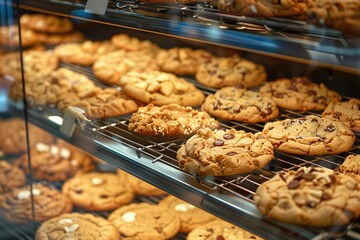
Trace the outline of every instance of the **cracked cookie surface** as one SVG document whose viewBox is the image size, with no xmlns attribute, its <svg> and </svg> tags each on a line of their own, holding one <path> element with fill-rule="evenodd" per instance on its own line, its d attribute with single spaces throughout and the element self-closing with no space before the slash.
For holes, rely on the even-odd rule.
<svg viewBox="0 0 360 240">
<path fill-rule="evenodd" d="M 326 227 L 334 225 L 342 225 L 347 224 L 352 220 L 360 216 L 360 185 L 352 178 L 343 174 L 334 172 L 333 170 L 317 167 L 302 167 L 298 169 L 279 173 L 269 180 L 263 183 L 258 187 L 254 196 L 255 203 L 259 211 L 264 215 L 282 222 L 315 227 Z"/>
<path fill-rule="evenodd" d="M 274 100 L 279 107 L 296 111 L 324 110 L 330 102 L 336 102 L 340 101 L 341 97 L 338 93 L 334 91 L 329 89 L 322 83 L 318 84 L 311 82 L 308 78 L 304 77 L 298 77 L 293 79 L 279 79 L 273 82 L 266 83 L 261 87 L 259 91 L 264 95 Z"/>
<path fill-rule="evenodd" d="M 353 130 L 353 131 L 360 132 L 360 99 L 350 99 L 349 101 L 341 102 L 336 102 L 338 103 L 331 102 L 326 108 L 321 115 L 325 118 L 342 122 Z"/>
<path fill-rule="evenodd" d="M 47 240 L 70 239 L 75 239 L 98 240 L 103 239 L 116 240 L 120 240 L 120 234 L 112 224 L 105 219 L 101 217 L 95 216 L 91 214 L 85 213 L 69 213 L 67 214 L 62 214 L 61 216 L 53 218 L 41 224 L 41 226 L 37 229 L 36 233 L 35 240 Z"/>
<path fill-rule="evenodd" d="M 196 132 L 198 129 L 206 127 L 213 129 L 218 126 L 218 122 L 209 116 L 208 113 L 196 110 L 191 107 L 187 107 L 176 104 L 170 104 L 159 107 L 150 104 L 144 107 L 140 107 L 136 113 L 133 113 L 128 124 L 129 130 L 142 134 L 153 135 L 190 135 Z"/>
<path fill-rule="evenodd" d="M 134 192 L 129 184 L 123 180 L 125 179 L 119 175 L 111 173 L 101 173 L 94 172 L 88 173 L 80 174 L 66 181 L 62 187 L 62 192 L 70 198 L 74 205 L 80 208 L 91 211 L 106 211 L 111 210 L 126 204 L 132 201 L 134 197 Z"/>
<path fill-rule="evenodd" d="M 206 175 L 221 176 L 238 174 L 252 171 L 263 167 L 271 161 L 274 157 L 273 146 L 270 141 L 265 138 L 261 133 L 246 133 L 245 131 L 232 129 L 220 130 L 212 130 L 207 128 L 205 129 L 201 129 L 184 144 L 180 148 L 177 153 L 177 158 L 180 168 L 189 173 L 195 175 Z"/>
<path fill-rule="evenodd" d="M 350 150 L 356 139 L 354 134 L 349 127 L 340 122 L 330 120 L 319 117 L 315 115 L 307 115 L 301 118 L 287 119 L 268 123 L 264 125 L 263 133 L 272 143 L 276 149 L 280 151 L 294 154 L 305 155 L 337 154 Z"/>
<path fill-rule="evenodd" d="M 161 240 L 170 239 L 178 233 L 180 226 L 180 220 L 173 211 L 163 206 L 144 203 L 134 203 L 129 205 L 121 207 L 117 209 L 109 215 L 108 219 L 120 232 L 127 237 L 130 237 L 136 240 L 152 240 L 156 239 Z"/>
<path fill-rule="evenodd" d="M 0 194 L 3 194 L 8 192 L 15 188 L 20 187 L 22 187 L 26 182 L 26 177 L 24 172 L 19 168 L 10 164 L 6 161 L 4 160 L 0 160 Z"/>
<path fill-rule="evenodd" d="M 349 154 L 341 165 L 340 164 L 339 171 L 344 174 L 352 177 L 357 181 L 360 183 L 360 155 L 358 154 L 351 154 L 350 156 Z"/>
<path fill-rule="evenodd" d="M 241 85 L 245 87 L 253 87 L 258 85 L 265 81 L 267 76 L 264 66 L 255 63 L 240 57 L 237 55 L 229 57 L 213 58 L 207 62 L 201 64 L 196 74 L 196 80 L 203 85 L 214 88 L 220 88 L 224 87 L 229 86 Z"/>
<path fill-rule="evenodd" d="M 226 120 L 232 120 L 242 122 L 254 123 L 266 121 L 274 118 L 279 115 L 279 111 L 274 101 L 267 97 L 266 97 L 259 93 L 248 90 L 235 87 L 226 87 L 219 90 L 214 94 L 211 94 L 206 97 L 205 101 L 202 106 L 202 110 L 207 112 L 212 115 L 220 118 Z"/>
</svg>

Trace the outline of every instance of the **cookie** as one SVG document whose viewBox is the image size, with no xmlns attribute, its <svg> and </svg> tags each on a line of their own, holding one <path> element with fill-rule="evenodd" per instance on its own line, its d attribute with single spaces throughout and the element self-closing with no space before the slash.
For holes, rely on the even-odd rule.
<svg viewBox="0 0 360 240">
<path fill-rule="evenodd" d="M 329 104 L 323 112 L 322 115 L 325 118 L 332 120 L 339 121 L 343 123 L 352 129 L 352 130 L 356 132 L 360 132 L 360 99 L 357 99 L 353 98 L 348 101 L 342 102 L 338 102 L 334 103 L 334 102 L 329 103 Z"/>
<path fill-rule="evenodd" d="M 87 172 L 92 171 L 95 167 L 92 157 L 88 154 L 77 148 L 63 141 L 59 140 L 56 144 L 49 145 L 38 141 L 35 146 L 30 149 L 32 177 L 39 180 L 56 181 L 64 181 L 78 173 Z M 29 168 L 27 154 L 25 154 L 17 160 L 16 165 L 23 169 L 27 173 L 29 173 Z"/>
<path fill-rule="evenodd" d="M 204 1 L 202 0 L 139 0 L 139 2 L 141 2 L 149 4 L 178 4 L 183 5 L 181 4 L 186 4 L 199 3 Z M 211 1 L 207 1 L 207 2 L 216 1 L 214 0 L 209 0 Z"/>
<path fill-rule="evenodd" d="M 100 89 L 96 95 L 89 97 L 83 98 L 79 98 L 78 94 L 72 94 L 64 95 L 60 97 L 57 106 L 60 109 L 64 111 L 68 106 L 76 107 L 81 110 L 86 117 L 90 119 L 100 119 L 113 117 L 123 115 L 134 112 L 138 109 L 138 103 L 128 96 L 121 91 L 111 88 Z"/>
<path fill-rule="evenodd" d="M 222 119 L 227 120 L 251 123 L 255 123 L 267 121 L 277 117 L 279 115 L 279 111 L 277 107 L 275 102 L 259 93 L 252 91 L 236 87 L 224 87 L 216 92 L 215 94 L 211 94 L 206 97 L 205 101 L 201 107 L 202 110 L 207 112 L 211 115 Z"/>
<path fill-rule="evenodd" d="M 296 170 L 292 170 L 285 172 L 281 172 L 259 186 L 253 198 L 258 209 L 265 216 L 287 223 L 295 224 L 314 227 L 325 227 L 348 224 L 352 220 L 360 216 L 360 185 L 353 178 L 326 168 L 314 167 L 302 167 Z"/>
<path fill-rule="evenodd" d="M 293 154 L 306 155 L 336 154 L 349 151 L 356 139 L 355 135 L 347 126 L 340 122 L 330 120 L 319 117 L 315 115 L 307 115 L 300 118 L 288 119 L 267 123 L 264 127 L 262 132 L 272 143 L 277 150 L 284 152 Z"/>
<path fill-rule="evenodd" d="M 90 66 L 102 55 L 109 53 L 117 49 L 110 41 L 92 41 L 88 40 L 80 43 L 64 43 L 59 45 L 54 48 L 54 53 L 61 61 L 70 63 L 75 64 Z"/>
<path fill-rule="evenodd" d="M 144 107 L 140 107 L 137 112 L 133 113 L 130 119 L 128 126 L 129 130 L 137 133 L 151 135 L 193 135 L 198 129 L 206 127 L 214 129 L 218 126 L 218 122 L 214 119 L 210 117 L 207 113 L 196 110 L 191 107 L 185 107 L 174 103 L 159 107 L 149 104 Z"/>
<path fill-rule="evenodd" d="M 304 77 L 296 77 L 298 78 L 290 79 L 285 78 L 283 79 L 279 79 L 273 82 L 266 83 L 261 87 L 259 91 L 264 95 L 273 99 L 279 107 L 296 111 L 324 110 L 330 102 L 336 102 L 340 101 L 341 97 L 338 93 L 334 91 L 329 89 L 322 83 L 318 84 L 311 82 L 308 78 Z"/>
<path fill-rule="evenodd" d="M 8 192 L 15 188 L 21 187 L 26 184 L 26 179 L 25 175 L 23 171 L 17 167 L 9 164 L 9 163 L 4 160 L 0 160 L 0 194 L 3 194 Z"/>
<path fill-rule="evenodd" d="M 208 52 L 204 50 L 200 49 L 182 48 L 177 47 L 169 49 L 164 49 L 160 50 L 156 57 L 156 61 L 161 71 L 168 72 L 181 75 L 195 75 L 198 70 L 198 66 L 203 63 L 209 62 L 213 56 Z"/>
<path fill-rule="evenodd" d="M 260 0 L 218 0 L 218 7 L 221 11 L 234 14 L 243 16 L 262 17 L 268 18 L 271 17 L 288 17 L 301 16 L 307 8 L 307 0 L 288 0 L 282 1 Z"/>
<path fill-rule="evenodd" d="M 339 170 L 342 173 L 349 176 L 353 177 L 356 181 L 360 183 L 360 155 L 354 155 L 352 154 L 347 156 L 344 162 L 340 165 Z"/>
<path fill-rule="evenodd" d="M 255 63 L 240 57 L 238 55 L 234 55 L 230 57 L 212 58 L 209 62 L 201 63 L 196 74 L 196 80 L 203 85 L 214 88 L 222 88 L 222 87 L 239 85 L 250 88 L 256 86 L 260 84 L 266 80 L 267 76 L 264 66 Z"/>
<path fill-rule="evenodd" d="M 73 30 L 73 25 L 71 21 L 67 18 L 64 18 L 56 16 L 43 14 L 37 13 L 39 14 L 24 14 L 20 17 L 20 21 L 21 27 L 27 28 L 32 30 L 34 31 L 48 33 L 65 33 L 69 32 Z"/>
<path fill-rule="evenodd" d="M 66 33 L 60 34 L 37 33 L 36 34 L 37 37 L 39 42 L 45 44 L 52 45 L 56 45 L 66 43 L 81 42 L 85 41 L 85 37 L 83 33 L 79 31 L 75 30 L 74 31 Z"/>
<path fill-rule="evenodd" d="M 25 186 L 27 187 L 13 189 L 13 190 L 5 195 L 3 203 L 0 206 L 0 213 L 9 221 L 17 223 L 21 223 L 32 222 L 33 212 L 34 214 L 34 221 L 41 222 L 60 215 L 64 213 L 68 213 L 72 211 L 72 205 L 70 200 L 64 195 L 60 192 L 54 188 L 40 184 L 32 184 L 32 192 L 34 201 L 32 201 L 31 195 L 30 186 Z M 32 210 L 32 202 L 34 205 L 34 212 Z"/>
<path fill-rule="evenodd" d="M 80 174 L 66 181 L 62 187 L 62 192 L 70 198 L 74 205 L 82 209 L 90 211 L 106 211 L 114 209 L 126 204 L 132 201 L 134 197 L 134 193 L 130 185 L 119 175 L 111 173 L 100 173 L 95 172 L 89 173 Z"/>
<path fill-rule="evenodd" d="M 315 1 L 310 1 L 306 10 L 304 14 L 306 19 L 310 22 L 317 25 L 330 27 L 346 33 L 354 34 L 359 36 L 360 20 L 360 2 L 357 0 L 319 0 Z"/>
<path fill-rule="evenodd" d="M 183 144 L 177 153 L 177 158 L 180 168 L 189 173 L 195 175 L 205 175 L 220 176 L 231 175 L 249 172 L 263 167 L 271 161 L 274 157 L 273 147 L 270 141 L 265 138 L 261 133 L 247 133 L 242 130 L 229 129 L 223 130 L 213 130 L 206 128 L 200 130 Z"/>
<path fill-rule="evenodd" d="M 170 239 L 178 233 L 180 226 L 180 221 L 174 212 L 163 206 L 153 205 L 146 203 L 134 203 L 117 209 L 109 215 L 108 220 L 119 230 L 122 235 L 138 240 L 152 240 L 156 239 L 161 240 Z"/>
<path fill-rule="evenodd" d="M 198 89 L 193 84 L 188 82 L 184 79 L 180 78 L 173 74 L 156 71 L 149 71 L 145 73 L 135 72 L 130 72 L 122 77 L 119 84 L 123 86 L 124 93 L 141 102 L 146 103 L 152 103 L 158 106 L 174 103 L 184 106 L 196 106 L 202 104 L 205 98 L 204 93 Z"/>
<path fill-rule="evenodd" d="M 20 39 L 18 26 L 14 25 L 10 26 L 1 26 L 0 29 L 0 45 L 1 45 L 9 47 L 20 47 L 19 40 Z M 39 42 L 36 33 L 35 33 L 31 30 L 22 28 L 21 31 L 21 46 L 24 47 L 29 47 L 35 45 Z"/>
<path fill-rule="evenodd" d="M 180 232 L 188 233 L 195 228 L 210 222 L 216 219 L 215 216 L 200 209 L 182 200 L 171 195 L 169 195 L 160 201 L 159 204 L 173 210 L 180 219 Z"/>
<path fill-rule="evenodd" d="M 11 118 L 4 120 L 0 120 L 0 150 L 7 154 L 16 154 L 21 153 L 26 151 L 28 147 L 27 143 L 26 134 L 26 130 L 25 121 L 19 118 Z M 29 146 L 30 148 L 35 146 L 37 142 L 42 142 L 48 144 L 52 144 L 55 140 L 53 136 L 45 131 L 30 123 L 29 123 L 28 127 L 29 135 Z"/>
<path fill-rule="evenodd" d="M 219 219 L 197 227 L 190 232 L 187 236 L 186 240 L 223 240 L 227 239 L 236 240 L 263 240 L 262 238 L 230 223 L 229 223 Z"/>
<path fill-rule="evenodd" d="M 120 235 L 116 228 L 110 223 L 106 220 L 101 217 L 92 214 L 86 213 L 68 213 L 51 219 L 41 224 L 41 226 L 36 230 L 35 240 L 42 240 L 75 239 L 98 239 L 121 240 Z"/>
<path fill-rule="evenodd" d="M 145 196 L 158 196 L 167 194 L 166 192 L 160 189 L 155 186 L 144 181 L 136 177 L 121 170 L 117 170 L 117 174 L 118 174 L 123 178 L 124 178 L 126 182 L 128 182 L 131 186 L 135 194 Z"/>
<path fill-rule="evenodd" d="M 148 40 L 141 40 L 135 37 L 132 37 L 126 34 L 118 34 L 111 37 L 111 43 L 117 47 L 117 48 L 122 49 L 128 51 L 136 51 L 143 52 L 147 54 L 155 56 L 159 50 L 159 47 L 154 43 Z"/>
<path fill-rule="evenodd" d="M 158 68 L 155 61 L 153 56 L 140 51 L 134 51 L 128 52 L 124 50 L 119 50 L 102 56 L 94 63 L 93 68 L 94 75 L 101 80 L 106 83 L 118 85 L 122 86 L 119 82 L 122 76 L 131 71 L 137 71 L 142 72 L 150 70 L 157 70 Z"/>
</svg>

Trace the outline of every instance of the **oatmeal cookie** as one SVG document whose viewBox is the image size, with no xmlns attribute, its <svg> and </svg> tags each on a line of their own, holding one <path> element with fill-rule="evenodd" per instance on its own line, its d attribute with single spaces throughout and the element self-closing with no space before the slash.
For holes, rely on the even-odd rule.
<svg viewBox="0 0 360 240">
<path fill-rule="evenodd" d="M 184 144 L 177 152 L 177 158 L 180 168 L 189 173 L 195 175 L 205 175 L 222 176 L 238 174 L 252 171 L 263 167 L 271 161 L 274 157 L 273 146 L 270 141 L 265 138 L 261 133 L 247 133 L 242 130 L 229 129 L 223 130 L 213 130 L 207 128 L 201 129 Z"/>
</svg>

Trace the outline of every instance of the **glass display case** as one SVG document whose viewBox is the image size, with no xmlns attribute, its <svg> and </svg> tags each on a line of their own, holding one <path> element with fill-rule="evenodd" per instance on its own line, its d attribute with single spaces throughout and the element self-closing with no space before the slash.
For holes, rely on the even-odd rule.
<svg viewBox="0 0 360 240">
<path fill-rule="evenodd" d="M 205 56 L 229 58 L 235 55 L 264 67 L 266 71 L 266 81 L 306 77 L 315 83 L 337 91 L 343 101 L 359 98 L 360 82 L 360 35 L 349 34 L 329 27 L 314 25 L 299 17 L 293 18 L 241 16 L 222 11 L 217 7 L 216 2 L 200 2 L 189 4 L 164 4 L 127 0 L 112 1 L 28 0 L 9 1 L 0 0 L 1 19 L 0 52 L 0 128 L 0 148 L 2 159 L 9 164 L 23 169 L 30 190 L 28 198 L 34 203 L 38 188 L 30 183 L 42 184 L 52 189 L 61 189 L 66 181 L 76 175 L 72 172 L 59 179 L 49 169 L 58 164 L 40 154 L 53 151 L 59 154 L 75 148 L 83 154 L 89 154 L 95 163 L 92 167 L 82 162 L 83 171 L 103 171 L 116 172 L 120 169 L 226 221 L 266 239 L 360 239 L 360 229 L 358 220 L 354 219 L 345 225 L 333 227 L 318 227 L 287 223 L 267 217 L 260 213 L 253 198 L 259 186 L 279 173 L 306 167 L 320 167 L 337 171 L 348 155 L 360 153 L 360 134 L 354 130 L 354 144 L 345 151 L 334 154 L 294 154 L 276 150 L 272 161 L 252 171 L 222 176 L 196 175 L 182 169 L 177 158 L 179 150 L 191 136 L 176 137 L 144 135 L 129 130 L 132 113 L 137 111 L 132 106 L 143 107 L 147 102 L 139 103 L 147 93 L 142 92 L 132 101 L 111 102 L 127 87 L 119 83 L 122 76 L 134 70 L 145 71 L 159 69 L 159 55 L 149 52 L 179 48 L 184 49 L 202 49 Z M 262 131 L 267 122 L 304 117 L 308 115 L 322 116 L 323 109 L 286 109 L 281 106 L 278 116 L 272 120 L 249 122 L 217 118 L 219 129 L 234 129 L 256 134 Z M 42 219 L 37 219 L 36 204 L 32 203 L 28 218 L 34 220 L 27 224 L 12 223 L 7 220 L 0 220 L 2 239 L 33 239 Z M 192 62 L 183 70 L 180 65 L 168 71 L 174 73 L 202 92 L 204 98 L 217 92 L 221 88 L 199 82 L 196 72 L 191 72 L 191 68 L 198 69 L 197 62 Z M 139 196 L 132 201 L 157 204 L 164 196 Z M 183 58 L 196 58 L 196 52 L 185 55 L 165 58 L 162 64 Z M 73 209 L 79 212 L 89 212 L 107 218 L 111 211 Z M 139 54 L 124 63 L 124 52 L 139 50 Z M 2 185 L 2 217 L 10 215 L 3 210 L 9 205 L 5 201 L 5 189 Z M 6 128 L 6 122 L 16 117 L 20 123 L 14 128 Z M 354 114 L 355 124 L 359 125 L 359 103 Z M 187 234 L 180 233 L 170 239 L 186 239 Z M 114 44 L 114 36 L 122 36 L 122 43 Z M 7 144 L 16 145 L 16 151 L 10 152 Z M 258 93 L 262 85 L 248 87 Z M 200 102 L 193 105 L 196 110 L 204 109 Z M 12 178 L 4 173 L 0 181 Z M 74 46 L 88 42 L 80 50 Z M 19 218 L 16 214 L 9 214 L 14 218 Z M 45 179 L 36 174 L 49 176 Z M 54 143 L 58 144 L 56 148 L 52 148 Z M 39 137 L 43 145 L 39 146 Z"/>
</svg>

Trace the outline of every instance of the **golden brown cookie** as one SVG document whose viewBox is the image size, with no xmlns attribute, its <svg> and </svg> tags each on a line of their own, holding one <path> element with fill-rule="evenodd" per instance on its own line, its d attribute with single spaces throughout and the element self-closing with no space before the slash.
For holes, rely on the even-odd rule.
<svg viewBox="0 0 360 240">
<path fill-rule="evenodd" d="M 237 55 L 233 55 L 232 57 L 212 58 L 209 62 L 201 63 L 196 74 L 196 80 L 203 85 L 214 88 L 220 88 L 228 86 L 233 86 L 240 85 L 248 88 L 256 86 L 260 84 L 266 80 L 267 76 L 264 66 L 255 63 L 240 57 Z"/>
<path fill-rule="evenodd" d="M 135 72 L 130 72 L 122 77 L 119 84 L 124 87 L 124 93 L 143 103 L 152 103 L 159 106 L 174 103 L 184 106 L 196 106 L 202 104 L 205 98 L 204 93 L 198 89 L 191 83 L 182 78 L 180 78 L 173 74 L 156 71 L 149 71 L 145 73 Z"/>
<path fill-rule="evenodd" d="M 211 94 L 206 97 L 205 101 L 202 106 L 202 110 L 208 112 L 209 114 L 225 120 L 230 120 L 242 122 L 254 123 L 267 121 L 271 119 L 275 118 L 279 115 L 279 111 L 274 101 L 267 97 L 266 97 L 259 93 L 241 88 L 235 87 L 224 87 L 216 92 L 215 94 Z"/>
<path fill-rule="evenodd" d="M 200 209 L 182 200 L 171 195 L 169 195 L 160 201 L 159 204 L 173 210 L 180 219 L 180 231 L 183 232 L 188 233 L 195 228 L 203 225 L 212 221 L 216 219 L 215 216 Z"/>
<path fill-rule="evenodd" d="M 117 170 L 117 174 L 118 174 L 123 178 L 130 184 L 132 188 L 135 193 L 136 194 L 144 196 L 158 196 L 167 194 L 166 192 L 160 189 L 155 186 L 144 181 L 122 170 Z"/>
<path fill-rule="evenodd" d="M 37 229 L 36 233 L 35 240 L 55 240 L 62 239 L 66 240 L 75 239 L 82 239 L 87 240 L 94 239 L 98 239 L 121 240 L 120 235 L 116 228 L 110 223 L 106 220 L 101 217 L 92 214 L 86 213 L 69 213 L 67 214 L 63 214 L 57 217 L 51 219 L 41 224 L 41 226 Z"/>
<path fill-rule="evenodd" d="M 197 73 L 199 65 L 203 63 L 209 62 L 213 56 L 208 52 L 204 50 L 200 49 L 182 48 L 177 47 L 169 49 L 161 49 L 157 55 L 156 60 L 160 70 L 163 71 L 177 74 L 182 75 L 194 75 Z"/>
<path fill-rule="evenodd" d="M 6 46 L 9 47 L 20 47 L 19 42 L 20 37 L 19 36 L 19 32 L 18 27 L 17 25 L 13 25 L 11 26 L 1 26 L 0 29 L 0 45 Z M 31 30 L 22 28 L 21 31 L 21 43 L 22 47 L 27 47 L 32 46 L 38 43 L 39 43 L 39 41 L 36 34 Z"/>
<path fill-rule="evenodd" d="M 219 219 L 197 227 L 190 232 L 187 236 L 186 240 L 225 240 L 229 239 L 234 240 L 263 240 L 262 238 L 230 223 L 229 223 Z"/>
<path fill-rule="evenodd" d="M 40 184 L 33 184 L 32 189 L 34 209 L 34 220 L 37 222 L 41 222 L 60 215 L 64 213 L 68 213 L 72 211 L 72 204 L 70 200 L 63 194 L 54 188 Z M 17 223 L 22 223 L 31 222 L 33 214 L 32 209 L 32 202 L 31 195 L 30 186 L 25 186 L 27 187 L 13 189 L 13 190 L 5 195 L 3 203 L 0 206 L 0 213 L 9 221 Z"/>
<path fill-rule="evenodd" d="M 73 25 L 71 21 L 67 18 L 64 18 L 56 16 L 43 14 L 37 13 L 39 14 L 23 14 L 20 18 L 20 22 L 21 26 L 38 32 L 53 33 L 65 33 L 69 32 L 73 30 Z"/>
<path fill-rule="evenodd" d="M 266 83 L 261 87 L 259 91 L 264 95 L 274 100 L 279 107 L 292 110 L 299 111 L 320 110 L 324 110 L 330 102 L 336 102 L 340 101 L 341 97 L 338 93 L 334 91 L 329 89 L 322 83 L 318 84 L 311 82 L 308 78 L 304 77 L 298 77 L 293 79 L 279 79 L 273 82 Z"/>
<path fill-rule="evenodd" d="M 180 168 L 193 175 L 204 175 L 221 176 L 238 174 L 252 171 L 263 167 L 271 161 L 274 157 L 273 146 L 269 140 L 267 140 L 265 136 L 260 133 L 247 133 L 242 130 L 229 129 L 223 130 L 213 130 L 206 128 L 200 130 L 183 144 L 177 153 L 177 158 Z"/>
<path fill-rule="evenodd" d="M 26 180 L 25 174 L 22 170 L 15 166 L 11 165 L 6 161 L 4 160 L 0 160 L 0 194 L 3 194 L 8 192 L 15 188 L 24 186 L 26 182 Z"/>
<path fill-rule="evenodd" d="M 132 37 L 126 34 L 119 34 L 112 36 L 111 40 L 112 44 L 116 46 L 117 48 L 122 49 L 128 51 L 136 51 L 143 52 L 147 54 L 155 56 L 159 50 L 159 47 L 154 43 L 148 40 L 141 40 L 135 37 Z"/>
<path fill-rule="evenodd" d="M 81 42 L 85 41 L 85 37 L 83 33 L 79 31 L 75 30 L 74 31 L 66 33 L 60 34 L 52 33 L 54 34 L 44 33 L 36 33 L 36 37 L 38 38 L 38 41 L 44 44 L 53 45 L 61 44 L 66 43 Z"/>
<path fill-rule="evenodd" d="M 116 46 L 112 45 L 110 41 L 92 41 L 88 40 L 81 43 L 64 43 L 59 45 L 54 48 L 54 53 L 61 61 L 75 64 L 84 65 L 90 66 L 101 56 L 116 50 Z"/>
<path fill-rule="evenodd" d="M 155 61 L 153 56 L 140 51 L 133 51 L 129 52 L 124 50 L 118 50 L 102 56 L 94 63 L 93 67 L 93 71 L 96 77 L 103 81 L 107 83 L 113 84 L 121 86 L 120 80 L 122 76 L 131 71 L 135 71 L 144 72 L 152 70 L 157 70 L 158 68 Z"/>
<path fill-rule="evenodd" d="M 217 121 L 209 116 L 206 112 L 202 112 L 189 107 L 181 106 L 175 103 L 158 107 L 151 104 L 144 107 L 140 107 L 137 112 L 133 113 L 128 124 L 129 130 L 140 134 L 153 135 L 191 135 L 195 133 L 198 129 L 206 127 L 208 128 L 215 129 L 218 125 Z"/>
<path fill-rule="evenodd" d="M 360 155 L 358 154 L 352 154 L 347 156 L 344 162 L 340 165 L 339 170 L 342 173 L 349 176 L 353 177 L 356 181 L 360 183 Z"/>
<path fill-rule="evenodd" d="M 307 115 L 302 118 L 286 119 L 265 124 L 264 128 L 262 132 L 272 143 L 277 150 L 293 154 L 306 155 L 336 154 L 348 151 L 352 146 L 356 139 L 355 135 L 347 126 L 340 122 L 330 120 L 319 117 L 315 115 Z"/>
<path fill-rule="evenodd" d="M 83 98 L 79 98 L 78 94 L 72 94 L 64 95 L 60 97 L 57 106 L 60 109 L 64 111 L 67 107 L 71 106 L 80 109 L 87 118 L 92 119 L 100 119 L 113 117 L 123 115 L 134 112 L 138 109 L 139 104 L 133 99 L 122 92 L 112 88 L 107 88 L 99 90 L 96 95 L 88 97 Z"/>
<path fill-rule="evenodd" d="M 0 150 L 5 153 L 12 154 L 21 153 L 26 151 L 27 149 L 26 130 L 25 121 L 19 118 L 12 118 L 5 120 L 0 120 Z M 28 124 L 29 136 L 29 146 L 30 148 L 35 146 L 37 142 L 42 142 L 48 144 L 52 144 L 55 140 L 53 136 L 45 131 L 39 128 L 32 124 Z"/>
<path fill-rule="evenodd" d="M 132 201 L 135 195 L 133 190 L 129 184 L 119 175 L 111 173 L 101 173 L 94 172 L 88 173 L 80 174 L 66 181 L 62 187 L 62 192 L 70 198 L 74 205 L 80 208 L 91 211 L 106 211 L 114 209 L 127 204 Z"/>
<path fill-rule="evenodd" d="M 348 101 L 344 102 L 338 102 L 334 103 L 334 102 L 329 103 L 329 104 L 323 112 L 322 115 L 325 118 L 332 120 L 339 121 L 343 123 L 352 129 L 353 131 L 360 132 L 360 99 L 357 99 L 353 98 Z"/>
<path fill-rule="evenodd" d="M 30 149 L 32 177 L 39 180 L 56 181 L 64 181 L 78 173 L 87 172 L 91 171 L 96 167 L 91 156 L 83 151 L 63 141 L 59 140 L 54 144 L 46 144 L 38 141 L 35 146 Z M 16 161 L 16 165 L 23 169 L 28 174 L 29 170 L 27 154 L 25 154 Z"/>
<path fill-rule="evenodd" d="M 318 227 L 325 227 L 348 224 L 352 220 L 360 216 L 360 184 L 350 177 L 326 168 L 314 167 L 302 167 L 296 170 L 292 170 L 285 172 L 281 172 L 269 180 L 263 183 L 258 187 L 254 196 L 255 203 L 259 211 L 264 215 L 282 222 L 307 226 Z"/>
<path fill-rule="evenodd" d="M 121 234 L 127 237 L 131 237 L 136 240 L 155 240 L 153 239 L 161 240 L 170 239 L 178 233 L 180 226 L 180 220 L 173 211 L 163 206 L 157 205 L 153 205 L 146 203 L 141 203 L 135 204 L 136 203 L 124 206 L 117 209 L 109 215 L 108 220 L 119 230 Z"/>
</svg>

